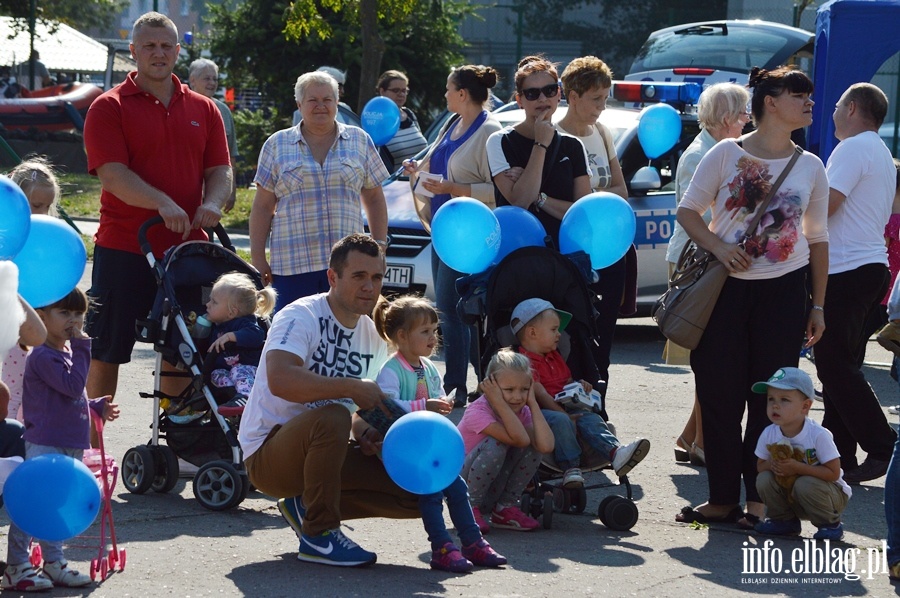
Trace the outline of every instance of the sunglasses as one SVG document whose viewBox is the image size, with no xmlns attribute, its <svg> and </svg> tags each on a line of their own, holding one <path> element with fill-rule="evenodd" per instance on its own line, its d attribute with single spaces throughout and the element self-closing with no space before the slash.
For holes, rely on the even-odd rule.
<svg viewBox="0 0 900 598">
<path fill-rule="evenodd" d="M 552 98 L 557 96 L 559 92 L 559 83 L 555 83 L 539 88 L 527 88 L 522 90 L 521 93 L 527 101 L 536 101 L 542 93 L 546 99 Z"/>
</svg>

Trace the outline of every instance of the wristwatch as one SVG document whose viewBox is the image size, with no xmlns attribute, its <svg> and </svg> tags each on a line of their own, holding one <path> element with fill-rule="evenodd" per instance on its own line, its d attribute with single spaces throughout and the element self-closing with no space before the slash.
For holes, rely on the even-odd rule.
<svg viewBox="0 0 900 598">
<path fill-rule="evenodd" d="M 541 211 L 548 198 L 545 192 L 540 192 L 539 197 L 534 204 L 537 211 Z"/>
</svg>

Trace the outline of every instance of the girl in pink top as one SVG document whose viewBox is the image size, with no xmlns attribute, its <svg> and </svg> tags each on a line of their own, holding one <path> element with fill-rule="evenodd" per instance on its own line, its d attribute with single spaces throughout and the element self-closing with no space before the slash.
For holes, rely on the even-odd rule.
<svg viewBox="0 0 900 598">
<path fill-rule="evenodd" d="M 551 452 L 554 447 L 553 435 L 536 402 L 530 363 L 527 357 L 508 349 L 501 349 L 491 360 L 481 385 L 484 394 L 467 408 L 458 426 L 463 438 L 467 455 L 461 475 L 467 482 L 475 519 L 484 534 L 490 527 L 480 512 L 496 499 L 491 518 L 491 526 L 529 532 L 540 524 L 524 513 L 516 506 L 523 491 L 536 472 L 543 454 Z"/>
</svg>

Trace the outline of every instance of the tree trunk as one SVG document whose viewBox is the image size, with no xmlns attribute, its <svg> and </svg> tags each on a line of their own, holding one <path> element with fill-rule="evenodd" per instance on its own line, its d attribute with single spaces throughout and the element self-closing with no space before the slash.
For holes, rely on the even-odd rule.
<svg viewBox="0 0 900 598">
<path fill-rule="evenodd" d="M 385 51 L 385 43 L 379 32 L 378 21 L 378 0 L 360 0 L 359 12 L 361 24 L 362 52 L 360 82 L 357 111 L 360 113 L 368 100 L 372 98 L 376 93 L 375 89 L 380 72 L 383 55 Z"/>
</svg>

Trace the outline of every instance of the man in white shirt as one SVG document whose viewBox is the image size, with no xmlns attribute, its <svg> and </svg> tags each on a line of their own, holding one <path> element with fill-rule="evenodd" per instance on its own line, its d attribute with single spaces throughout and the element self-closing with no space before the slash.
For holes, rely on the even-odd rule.
<svg viewBox="0 0 900 598">
<path fill-rule="evenodd" d="M 877 133 L 887 113 L 888 99 L 880 89 L 868 83 L 853 84 L 842 96 L 834 109 L 835 136 L 841 141 L 828 159 L 827 170 L 829 182 L 829 277 L 824 308 L 827 331 L 814 349 L 818 376 L 822 382 L 825 410 L 823 425 L 831 431 L 839 451 L 846 483 L 856 484 L 883 476 L 887 470 L 897 435 L 888 423 L 879 402 L 861 369 L 868 337 L 871 333 L 865 325 L 871 311 L 878 308 L 889 287 L 890 277 L 884 239 L 884 228 L 891 214 L 896 176 L 891 154 Z M 868 454 L 861 465 L 856 459 L 857 444 Z"/>
<path fill-rule="evenodd" d="M 351 415 L 356 408 L 367 409 L 381 405 L 385 396 L 374 381 L 389 354 L 370 317 L 381 291 L 386 262 L 377 241 L 363 234 L 350 234 L 339 241 L 332 250 L 328 272 L 329 292 L 302 298 L 286 306 L 276 316 L 267 337 L 255 382 L 242 418 L 239 435 L 249 479 L 261 491 L 277 498 L 281 513 L 300 539 L 299 560 L 337 566 L 362 566 L 375 563 L 376 554 L 365 550 L 341 533 L 341 520 L 368 517 L 419 518 L 418 498 L 397 486 L 388 476 L 375 451 L 382 436 L 359 418 Z M 351 429 L 360 446 L 350 443 Z"/>
</svg>

